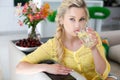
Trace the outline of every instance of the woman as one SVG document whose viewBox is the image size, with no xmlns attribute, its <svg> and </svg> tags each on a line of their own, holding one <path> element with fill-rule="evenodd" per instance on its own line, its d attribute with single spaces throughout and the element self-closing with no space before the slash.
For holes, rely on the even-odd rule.
<svg viewBox="0 0 120 80">
<path fill-rule="evenodd" d="M 49 40 L 41 46 L 36 50 L 22 59 L 22 60 L 17 66 L 17 71 L 18 73 L 31 74 L 42 72 L 45 72 L 53 74 L 68 75 L 73 69 L 82 75 L 88 79 L 86 80 L 95 80 L 104 79 L 102 80 L 108 79 L 107 77 L 110 71 L 110 66 L 106 59 L 104 55 L 104 51 L 99 35 L 94 31 L 90 29 L 87 30 L 87 33 L 91 35 L 92 39 L 95 41 L 93 45 L 89 47 L 84 46 L 83 41 L 82 41 L 78 38 L 77 34 L 80 30 L 81 29 L 85 29 L 89 17 L 88 13 L 89 15 L 85 2 L 82 0 L 63 0 L 63 1 L 58 9 L 57 15 L 56 17 L 57 27 L 58 25 L 57 30 L 54 38 Z M 60 64 L 36 64 L 44 60 L 49 60 L 49 59 L 53 60 L 59 63 Z"/>
</svg>

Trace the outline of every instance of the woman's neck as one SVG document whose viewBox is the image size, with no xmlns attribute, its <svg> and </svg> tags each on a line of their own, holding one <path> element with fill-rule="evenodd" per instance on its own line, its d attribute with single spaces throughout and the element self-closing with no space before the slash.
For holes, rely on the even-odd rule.
<svg viewBox="0 0 120 80">
<path fill-rule="evenodd" d="M 65 37 L 62 42 L 63 42 L 63 45 L 68 49 L 74 51 L 78 50 L 81 46 L 81 42 L 78 37 L 68 36 L 63 36 Z"/>
<path fill-rule="evenodd" d="M 72 43 L 78 41 L 80 39 L 76 36 L 72 36 L 68 35 L 65 34 L 63 40 L 63 42 L 67 42 Z"/>
</svg>

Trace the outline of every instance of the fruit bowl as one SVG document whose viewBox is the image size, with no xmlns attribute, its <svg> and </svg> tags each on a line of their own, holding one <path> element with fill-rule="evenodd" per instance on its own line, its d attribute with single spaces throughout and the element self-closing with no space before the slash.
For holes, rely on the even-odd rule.
<svg viewBox="0 0 120 80">
<path fill-rule="evenodd" d="M 39 41 L 40 40 L 28 38 L 26 39 L 22 39 L 15 42 L 16 45 L 15 46 L 20 50 L 26 52 L 31 52 L 35 50 L 35 49 L 41 45 L 43 44 Z"/>
<path fill-rule="evenodd" d="M 20 50 L 24 52 L 31 52 L 35 50 L 36 49 L 38 48 L 36 47 L 21 47 L 16 45 L 16 47 Z"/>
</svg>

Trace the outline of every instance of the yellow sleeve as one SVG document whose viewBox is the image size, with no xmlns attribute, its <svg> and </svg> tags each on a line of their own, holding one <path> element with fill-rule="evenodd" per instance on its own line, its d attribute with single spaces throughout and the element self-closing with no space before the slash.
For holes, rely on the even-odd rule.
<svg viewBox="0 0 120 80">
<path fill-rule="evenodd" d="M 51 59 L 52 53 L 54 52 L 54 48 L 53 39 L 48 40 L 46 43 L 43 44 L 39 47 L 33 52 L 24 57 L 21 61 L 25 61 L 31 63 L 39 63 L 41 61 Z"/>
<path fill-rule="evenodd" d="M 105 56 L 105 51 L 103 45 L 102 47 L 102 42 L 100 36 L 96 33 L 98 37 L 99 41 L 98 46 L 97 44 L 97 48 L 104 60 L 105 60 L 106 64 L 106 68 L 103 74 L 101 76 L 100 74 L 96 72 L 96 73 L 104 79 L 106 79 L 110 71 L 110 65 L 107 60 Z"/>
</svg>

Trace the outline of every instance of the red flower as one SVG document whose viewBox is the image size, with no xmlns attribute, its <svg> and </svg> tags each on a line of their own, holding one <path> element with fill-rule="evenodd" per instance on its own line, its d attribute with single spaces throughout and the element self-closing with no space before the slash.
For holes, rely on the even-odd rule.
<svg viewBox="0 0 120 80">
<path fill-rule="evenodd" d="M 37 13 L 34 15 L 34 19 L 37 20 L 41 19 L 41 17 L 39 13 Z"/>
<path fill-rule="evenodd" d="M 20 20 L 19 19 L 18 24 L 21 26 L 23 26 L 23 22 Z"/>
</svg>

